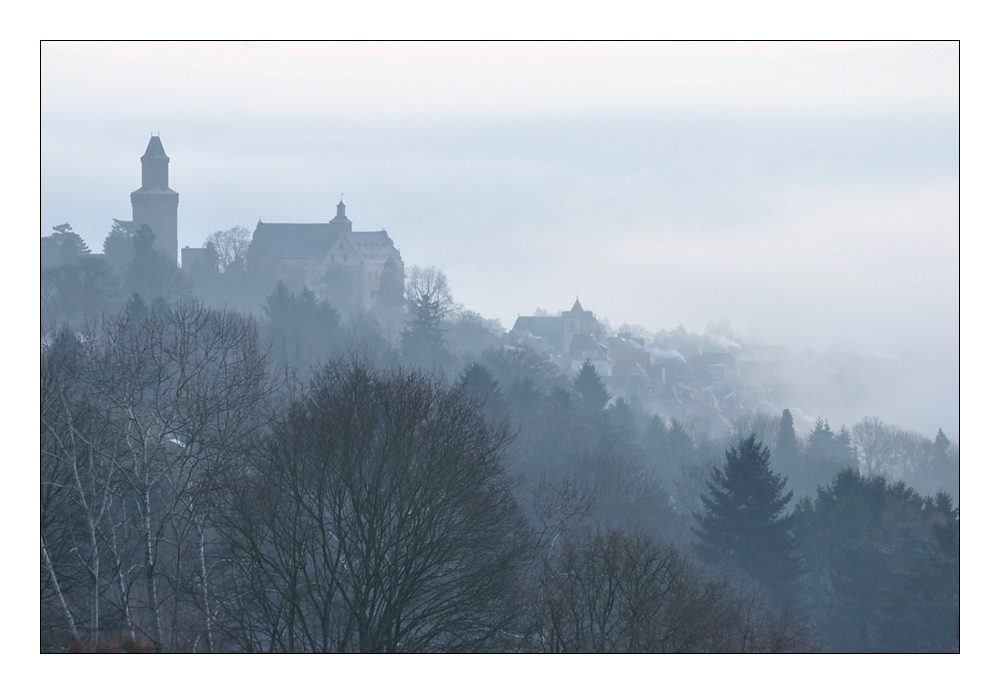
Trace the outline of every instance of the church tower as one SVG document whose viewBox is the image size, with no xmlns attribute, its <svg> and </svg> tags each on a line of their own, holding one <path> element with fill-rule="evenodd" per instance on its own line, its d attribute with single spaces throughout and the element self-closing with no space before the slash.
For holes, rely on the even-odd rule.
<svg viewBox="0 0 1000 694">
<path fill-rule="evenodd" d="M 346 206 L 341 199 L 337 206 L 337 213 L 336 217 L 330 220 L 330 223 L 337 231 L 352 232 L 352 222 L 345 216 Z"/>
<path fill-rule="evenodd" d="M 154 249 L 170 258 L 176 265 L 178 252 L 177 225 L 178 193 L 168 187 L 168 170 L 169 158 L 165 153 L 159 136 L 152 136 L 141 160 L 141 175 L 142 187 L 131 193 L 134 226 L 146 223 L 155 234 Z"/>
</svg>

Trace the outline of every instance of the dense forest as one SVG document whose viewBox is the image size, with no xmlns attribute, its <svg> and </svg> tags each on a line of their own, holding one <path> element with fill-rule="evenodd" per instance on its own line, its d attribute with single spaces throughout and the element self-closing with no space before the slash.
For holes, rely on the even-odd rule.
<svg viewBox="0 0 1000 694">
<path fill-rule="evenodd" d="M 636 401 L 613 398 L 591 364 L 569 375 L 539 352 L 500 343 L 497 324 L 456 303 L 442 274 L 432 268 L 386 274 L 374 311 L 359 312 L 347 296 L 322 301 L 308 289 L 267 282 L 246 267 L 249 232 L 238 227 L 208 238 L 214 261 L 194 272 L 182 272 L 152 250 L 151 233 L 115 225 L 96 258 L 67 224 L 42 239 L 41 318 L 40 592 L 41 650 L 196 652 L 953 652 L 959 651 L 959 448 L 940 430 L 934 441 L 871 417 L 834 431 L 824 419 L 796 425 L 792 413 L 746 412 L 727 437 L 709 437 Z"/>
</svg>

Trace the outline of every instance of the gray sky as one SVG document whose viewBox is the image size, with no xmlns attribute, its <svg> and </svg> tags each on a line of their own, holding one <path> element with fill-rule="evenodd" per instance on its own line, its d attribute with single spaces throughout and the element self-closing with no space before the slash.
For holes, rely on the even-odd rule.
<svg viewBox="0 0 1000 694">
<path fill-rule="evenodd" d="M 725 317 L 750 341 L 820 349 L 841 346 L 877 356 L 902 356 L 920 377 L 873 415 L 932 434 L 939 425 L 958 439 L 958 80 L 958 43 L 900 44 L 61 44 L 42 44 L 41 232 L 66 221 L 97 251 L 114 217 L 130 219 L 129 193 L 139 186 L 139 160 L 151 132 L 158 132 L 171 159 L 171 187 L 180 193 L 179 245 L 199 246 L 213 230 L 258 222 L 314 222 L 332 219 L 341 191 L 356 230 L 386 228 L 408 264 L 443 268 L 459 301 L 510 328 L 518 314 L 569 309 L 575 298 L 613 323 L 702 330 L 709 319 Z"/>
</svg>

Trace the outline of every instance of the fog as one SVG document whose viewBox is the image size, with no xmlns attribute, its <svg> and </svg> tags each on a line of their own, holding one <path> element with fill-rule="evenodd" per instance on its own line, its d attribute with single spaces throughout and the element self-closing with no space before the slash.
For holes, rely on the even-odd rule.
<svg viewBox="0 0 1000 694">
<path fill-rule="evenodd" d="M 960 652 L 959 233 L 958 43 L 572 43 L 41 43 L 40 439 L 40 650 L 44 652 L 601 653 Z"/>
<path fill-rule="evenodd" d="M 127 219 L 149 132 L 159 133 L 170 159 L 170 187 L 180 193 L 178 245 L 197 247 L 214 231 L 258 222 L 322 222 L 332 218 L 341 193 L 356 230 L 386 229 L 407 264 L 443 269 L 458 302 L 511 328 L 518 315 L 568 310 L 575 299 L 614 326 L 637 323 L 653 333 L 680 325 L 701 332 L 709 320 L 726 318 L 746 344 L 784 344 L 795 350 L 846 350 L 891 361 L 893 375 L 861 400 L 807 414 L 850 425 L 868 413 L 932 437 L 939 426 L 958 441 L 958 44 L 574 44 L 360 44 L 42 44 L 41 234 L 66 221 L 98 252 L 114 218 Z"/>
</svg>

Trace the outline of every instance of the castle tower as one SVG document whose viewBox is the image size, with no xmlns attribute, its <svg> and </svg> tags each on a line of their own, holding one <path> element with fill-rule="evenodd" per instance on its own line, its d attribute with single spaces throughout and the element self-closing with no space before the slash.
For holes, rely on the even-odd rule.
<svg viewBox="0 0 1000 694">
<path fill-rule="evenodd" d="M 337 214 L 334 219 L 330 220 L 330 224 L 339 231 L 344 231 L 348 232 L 352 231 L 352 222 L 345 215 L 346 206 L 341 199 L 337 206 Z"/>
<path fill-rule="evenodd" d="M 134 226 L 146 223 L 155 234 L 154 249 L 168 257 L 176 264 L 178 251 L 177 226 L 178 193 L 168 187 L 168 170 L 169 158 L 165 153 L 159 136 L 151 136 L 147 149 L 141 158 L 142 172 L 142 187 L 131 193 Z"/>
</svg>

